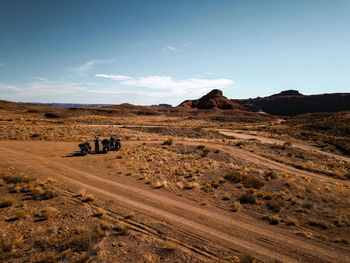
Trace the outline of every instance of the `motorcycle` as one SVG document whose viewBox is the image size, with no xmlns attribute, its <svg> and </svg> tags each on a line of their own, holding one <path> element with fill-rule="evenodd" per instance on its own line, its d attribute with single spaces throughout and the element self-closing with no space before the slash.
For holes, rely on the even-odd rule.
<svg viewBox="0 0 350 263">
<path fill-rule="evenodd" d="M 115 147 L 113 148 L 117 151 L 119 151 L 121 148 L 121 143 L 119 139 L 118 138 L 115 142 Z"/>
<path fill-rule="evenodd" d="M 102 152 L 105 154 L 112 149 L 110 144 L 109 140 L 105 139 L 102 141 L 103 148 Z"/>
<path fill-rule="evenodd" d="M 79 147 L 81 151 L 81 155 L 83 156 L 87 155 L 86 154 L 91 152 L 92 148 L 89 142 L 85 142 L 80 144 L 79 143 Z"/>
</svg>

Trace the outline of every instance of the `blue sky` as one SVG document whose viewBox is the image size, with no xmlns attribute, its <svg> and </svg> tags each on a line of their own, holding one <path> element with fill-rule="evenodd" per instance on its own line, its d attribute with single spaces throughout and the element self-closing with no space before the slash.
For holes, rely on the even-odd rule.
<svg viewBox="0 0 350 263">
<path fill-rule="evenodd" d="M 176 105 L 186 99 L 197 98 L 214 88 L 220 88 L 228 98 L 245 98 L 271 95 L 287 89 L 296 89 L 305 94 L 350 92 L 350 0 L 171 0 L 148 1 L 62 0 L 0 0 L 0 99 L 16 101 L 92 103 L 110 103 L 117 104 L 126 102 L 141 105 L 164 103 Z"/>
</svg>

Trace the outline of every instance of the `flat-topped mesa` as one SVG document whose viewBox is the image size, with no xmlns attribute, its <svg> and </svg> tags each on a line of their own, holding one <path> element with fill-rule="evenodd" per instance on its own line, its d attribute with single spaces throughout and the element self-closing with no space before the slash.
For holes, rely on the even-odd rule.
<svg viewBox="0 0 350 263">
<path fill-rule="evenodd" d="M 297 90 L 286 90 L 284 91 L 283 91 L 277 94 L 271 95 L 274 96 L 303 96 L 303 94 L 302 94 Z"/>
<path fill-rule="evenodd" d="M 181 107 L 186 107 L 190 108 L 207 109 L 244 109 L 244 107 L 235 102 L 234 102 L 230 100 L 224 96 L 223 95 L 222 91 L 217 89 L 214 89 L 199 99 L 193 100 L 187 100 L 183 102 L 178 106 Z"/>
</svg>

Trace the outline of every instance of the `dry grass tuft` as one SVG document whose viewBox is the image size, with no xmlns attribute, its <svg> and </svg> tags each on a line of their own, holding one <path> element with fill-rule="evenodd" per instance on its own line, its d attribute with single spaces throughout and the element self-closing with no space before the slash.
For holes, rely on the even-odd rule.
<svg viewBox="0 0 350 263">
<path fill-rule="evenodd" d="M 17 211 L 16 212 L 16 218 L 19 219 L 24 218 L 26 215 L 26 211 L 22 209 L 21 209 Z"/>
<path fill-rule="evenodd" d="M 15 201 L 14 199 L 10 198 L 11 199 L 7 199 L 0 201 L 0 208 L 2 208 L 12 206 Z"/>
<path fill-rule="evenodd" d="M 174 251 L 179 247 L 180 243 L 178 239 L 170 238 L 168 238 L 166 242 L 167 246 L 167 249 L 171 251 Z"/>
</svg>

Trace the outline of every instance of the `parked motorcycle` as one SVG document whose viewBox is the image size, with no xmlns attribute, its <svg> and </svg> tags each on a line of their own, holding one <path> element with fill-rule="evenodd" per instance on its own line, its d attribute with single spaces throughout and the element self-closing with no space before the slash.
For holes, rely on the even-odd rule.
<svg viewBox="0 0 350 263">
<path fill-rule="evenodd" d="M 88 153 L 90 153 L 92 148 L 90 144 L 90 142 L 85 142 L 80 144 L 79 143 L 79 147 L 81 151 L 81 155 L 84 156 Z"/>
</svg>

